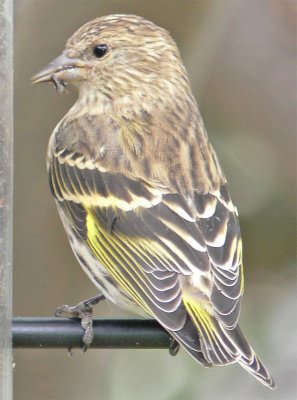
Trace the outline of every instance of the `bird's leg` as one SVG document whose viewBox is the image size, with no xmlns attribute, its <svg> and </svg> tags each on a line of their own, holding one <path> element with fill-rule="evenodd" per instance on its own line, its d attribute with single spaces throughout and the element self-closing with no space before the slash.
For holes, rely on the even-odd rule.
<svg viewBox="0 0 297 400">
<path fill-rule="evenodd" d="M 172 337 L 171 338 L 169 349 L 169 354 L 172 356 L 176 356 L 180 348 L 180 344 Z"/>
<path fill-rule="evenodd" d="M 82 338 L 83 344 L 83 351 L 85 352 L 91 344 L 93 340 L 94 335 L 93 328 L 93 306 L 97 304 L 106 298 L 102 295 L 98 295 L 83 301 L 74 306 L 62 305 L 64 306 L 58 307 L 55 311 L 55 316 L 58 317 L 79 318 L 81 319 L 81 326 L 84 331 L 83 340 Z"/>
</svg>

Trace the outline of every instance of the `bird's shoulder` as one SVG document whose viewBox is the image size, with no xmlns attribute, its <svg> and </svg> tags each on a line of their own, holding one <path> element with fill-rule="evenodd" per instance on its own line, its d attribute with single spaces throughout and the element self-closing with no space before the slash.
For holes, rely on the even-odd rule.
<svg viewBox="0 0 297 400">
<path fill-rule="evenodd" d="M 183 195 L 190 195 L 195 192 L 204 193 L 217 189 L 225 182 L 225 178 L 214 151 L 210 143 L 202 120 L 196 105 L 192 99 L 184 110 L 177 105 L 169 110 L 162 108 L 156 112 L 150 112 L 144 109 L 137 113 L 132 110 L 124 114 L 115 113 L 92 115 L 86 114 L 77 116 L 73 113 L 68 113 L 54 130 L 49 148 L 49 158 L 58 153 L 64 151 L 83 156 L 89 163 L 93 163 L 106 170 L 129 175 L 149 181 L 161 183 L 173 192 L 177 192 Z"/>
</svg>

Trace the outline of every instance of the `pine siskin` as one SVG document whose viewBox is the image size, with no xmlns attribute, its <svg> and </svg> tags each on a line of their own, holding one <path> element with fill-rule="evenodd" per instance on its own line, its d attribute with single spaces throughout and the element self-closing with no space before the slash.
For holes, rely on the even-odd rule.
<svg viewBox="0 0 297 400">
<path fill-rule="evenodd" d="M 32 78 L 33 83 L 52 81 L 60 93 L 69 82 L 78 87 L 80 97 L 54 130 L 49 142 L 47 161 L 50 187 L 73 250 L 81 266 L 103 295 L 120 306 L 154 317 L 198 362 L 208 367 L 237 362 L 266 386 L 275 388 L 273 380 L 244 337 L 238 325 L 243 287 L 242 246 L 237 210 L 231 200 L 226 180 L 209 140 L 191 90 L 188 78 L 175 43 L 167 31 L 140 17 L 128 15 L 113 15 L 96 19 L 81 27 L 68 41 L 63 54 Z"/>
</svg>

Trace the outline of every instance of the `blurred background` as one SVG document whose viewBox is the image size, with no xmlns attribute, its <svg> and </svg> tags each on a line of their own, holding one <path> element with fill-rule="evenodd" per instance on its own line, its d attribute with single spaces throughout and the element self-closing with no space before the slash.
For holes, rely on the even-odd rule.
<svg viewBox="0 0 297 400">
<path fill-rule="evenodd" d="M 136 400 L 295 399 L 296 393 L 296 191 L 296 2 L 287 0 L 253 0 L 157 1 L 23 0 L 15 2 L 15 202 L 14 237 L 14 316 L 52 316 L 56 307 L 65 304 L 72 304 L 96 294 L 96 290 L 81 270 L 71 251 L 48 188 L 45 164 L 45 156 L 50 133 L 75 100 L 77 94 L 72 90 L 59 96 L 51 84 L 30 86 L 30 77 L 60 53 L 70 35 L 88 20 L 111 13 L 131 13 L 140 15 L 169 30 L 179 46 L 209 135 L 216 149 L 228 179 L 235 202 L 239 208 L 244 246 L 245 281 L 246 285 L 240 325 L 278 383 L 278 389 L 275 393 L 262 386 L 237 365 L 207 370 L 197 364 L 182 350 L 175 359 L 165 350 L 89 350 L 85 355 L 76 350 L 71 358 L 65 350 L 15 350 L 14 395 L 16 400 L 82 399 L 87 400 Z M 106 302 L 96 307 L 96 315 L 102 317 L 132 317 Z"/>
</svg>

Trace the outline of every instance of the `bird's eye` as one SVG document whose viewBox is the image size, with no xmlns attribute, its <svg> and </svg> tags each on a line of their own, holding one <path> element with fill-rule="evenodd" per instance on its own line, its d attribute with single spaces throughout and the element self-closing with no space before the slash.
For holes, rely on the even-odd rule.
<svg viewBox="0 0 297 400">
<path fill-rule="evenodd" d="M 108 50 L 108 46 L 105 44 L 100 44 L 96 46 L 95 46 L 93 50 L 93 54 L 98 58 L 102 58 L 107 52 Z"/>
</svg>

